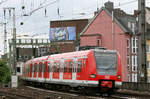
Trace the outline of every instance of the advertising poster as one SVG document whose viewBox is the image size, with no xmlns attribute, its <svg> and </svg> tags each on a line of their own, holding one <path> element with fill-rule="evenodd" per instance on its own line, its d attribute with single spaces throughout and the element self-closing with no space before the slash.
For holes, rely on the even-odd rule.
<svg viewBox="0 0 150 99">
<path fill-rule="evenodd" d="M 69 40 L 76 40 L 76 28 L 74 27 L 60 27 L 56 28 L 50 28 L 50 41 L 56 41 Z"/>
</svg>

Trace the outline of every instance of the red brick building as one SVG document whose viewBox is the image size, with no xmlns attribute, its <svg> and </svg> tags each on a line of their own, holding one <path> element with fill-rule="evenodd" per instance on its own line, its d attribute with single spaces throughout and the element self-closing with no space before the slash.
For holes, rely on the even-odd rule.
<svg viewBox="0 0 150 99">
<path fill-rule="evenodd" d="M 51 47 L 50 48 L 50 52 L 53 53 L 59 53 L 70 52 L 75 51 L 76 47 L 79 43 L 80 42 L 79 39 L 79 35 L 81 32 L 85 27 L 88 23 L 88 19 L 77 19 L 73 20 L 61 20 L 51 21 L 50 24 L 50 36 L 53 36 L 51 35 L 54 31 L 55 33 L 56 34 L 54 38 L 50 37 L 50 39 L 52 43 Z M 68 28 L 72 29 L 71 28 L 74 30 L 71 30 L 69 36 L 64 34 L 65 30 L 66 29 L 70 29 Z M 74 38 L 71 38 L 72 35 L 74 35 Z M 70 34 L 73 32 L 75 34 Z M 59 37 L 58 35 L 59 33 Z M 56 37 L 57 35 L 57 39 Z"/>
<path fill-rule="evenodd" d="M 136 44 L 137 38 L 136 40 L 135 32 L 136 28 L 135 27 L 136 23 L 136 19 L 135 16 L 127 14 L 123 11 L 119 9 L 114 9 L 113 4 L 112 2 L 107 2 L 106 4 L 105 2 L 105 7 L 102 7 L 93 18 L 80 34 L 80 46 L 100 46 L 109 49 L 117 50 L 119 53 L 121 57 L 122 63 L 123 81 L 132 81 L 129 79 L 134 79 L 133 82 L 136 82 L 137 80 L 137 60 L 136 62 L 137 56 L 136 52 L 137 48 Z M 133 66 L 135 70 L 133 72 Z"/>
</svg>

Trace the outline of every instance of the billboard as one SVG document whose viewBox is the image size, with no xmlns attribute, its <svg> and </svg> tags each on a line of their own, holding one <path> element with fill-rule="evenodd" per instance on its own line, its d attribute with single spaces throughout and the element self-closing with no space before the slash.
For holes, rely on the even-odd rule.
<svg viewBox="0 0 150 99">
<path fill-rule="evenodd" d="M 76 28 L 74 27 L 60 27 L 56 28 L 50 28 L 50 41 L 55 41 L 68 40 L 76 40 Z"/>
</svg>

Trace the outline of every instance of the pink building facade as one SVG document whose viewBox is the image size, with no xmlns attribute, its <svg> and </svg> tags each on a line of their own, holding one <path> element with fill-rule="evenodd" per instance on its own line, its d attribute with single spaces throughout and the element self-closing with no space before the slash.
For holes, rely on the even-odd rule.
<svg viewBox="0 0 150 99">
<path fill-rule="evenodd" d="M 98 13 L 94 17 L 84 29 L 81 33 L 80 36 L 80 46 L 98 46 L 113 50 L 117 50 L 119 53 L 121 57 L 122 63 L 122 69 L 123 81 L 129 81 L 130 77 L 131 77 L 130 73 L 131 61 L 131 40 L 132 37 L 130 32 L 132 32 L 128 27 L 128 23 L 132 21 L 132 16 L 128 15 L 121 10 L 116 9 L 118 10 L 113 9 L 113 5 L 111 2 L 107 2 L 105 5 L 105 7 L 102 7 Z M 130 21 L 123 24 L 122 23 L 121 19 L 118 18 L 122 17 L 123 22 L 127 20 Z M 131 17 L 130 20 L 127 17 Z M 126 18 L 124 19 L 125 16 Z M 110 3 L 110 7 L 109 5 Z"/>
</svg>

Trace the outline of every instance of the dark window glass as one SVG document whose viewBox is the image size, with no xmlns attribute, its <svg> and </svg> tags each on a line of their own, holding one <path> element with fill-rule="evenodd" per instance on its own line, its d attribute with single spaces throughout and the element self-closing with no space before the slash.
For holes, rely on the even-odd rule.
<svg viewBox="0 0 150 99">
<path fill-rule="evenodd" d="M 53 69 L 55 70 L 52 72 L 57 72 L 57 66 L 56 68 L 57 64 L 58 63 L 54 63 L 53 67 L 54 65 Z"/>
<path fill-rule="evenodd" d="M 77 66 L 77 62 L 75 60 L 73 63 L 73 72 L 76 72 Z"/>
<path fill-rule="evenodd" d="M 34 72 L 34 64 L 30 65 L 32 66 L 32 72 Z"/>
<path fill-rule="evenodd" d="M 67 68 L 68 62 L 65 62 L 64 71 L 65 72 L 67 72 Z"/>
<path fill-rule="evenodd" d="M 39 72 L 39 63 L 37 63 L 37 72 Z"/>
<path fill-rule="evenodd" d="M 53 72 L 53 63 L 51 63 L 50 66 L 50 72 Z"/>
<path fill-rule="evenodd" d="M 37 72 L 37 63 L 35 63 L 34 66 L 35 70 L 34 68 L 34 72 Z"/>
<path fill-rule="evenodd" d="M 57 64 L 57 72 L 61 71 L 60 70 L 60 66 L 58 62 Z"/>
<path fill-rule="evenodd" d="M 39 66 L 39 72 L 42 72 L 42 63 L 40 63 Z"/>
<path fill-rule="evenodd" d="M 77 70 L 78 73 L 81 72 L 82 61 L 78 61 L 78 72 Z"/>
<path fill-rule="evenodd" d="M 60 72 L 63 72 L 63 63 L 60 64 L 61 68 L 60 66 L 61 69 Z"/>
<path fill-rule="evenodd" d="M 20 72 L 20 67 L 17 67 L 17 72 L 21 73 Z"/>
<path fill-rule="evenodd" d="M 44 70 L 42 71 L 46 72 L 46 62 L 43 63 L 43 68 Z"/>
<path fill-rule="evenodd" d="M 83 66 L 86 66 L 86 59 L 83 59 Z"/>
<path fill-rule="evenodd" d="M 32 65 L 30 63 L 30 74 L 32 71 Z"/>
<path fill-rule="evenodd" d="M 72 67 L 73 63 L 71 62 L 69 62 L 69 72 L 72 72 Z"/>
<path fill-rule="evenodd" d="M 47 72 L 50 72 L 50 63 L 48 63 L 47 66 Z"/>
<path fill-rule="evenodd" d="M 116 75 L 117 71 L 117 53 L 115 52 L 107 52 L 103 53 L 105 52 L 95 51 L 96 64 L 97 72 L 98 74 L 103 75 Z"/>
</svg>

